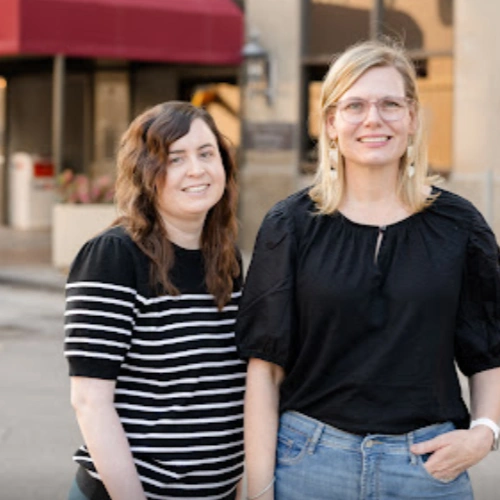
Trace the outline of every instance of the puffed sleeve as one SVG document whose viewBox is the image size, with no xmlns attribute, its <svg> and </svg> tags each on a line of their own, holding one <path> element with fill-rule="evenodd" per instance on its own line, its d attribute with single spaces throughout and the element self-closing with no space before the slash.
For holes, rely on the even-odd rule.
<svg viewBox="0 0 500 500">
<path fill-rule="evenodd" d="M 291 358 L 291 349 L 295 326 L 294 295 L 294 273 L 296 254 L 295 237 L 290 217 L 286 213 L 284 202 L 280 202 L 267 214 L 258 233 L 250 267 L 246 278 L 239 310 L 236 329 L 236 340 L 240 356 L 244 359 L 254 357 L 280 365 L 287 371 Z"/>
<path fill-rule="evenodd" d="M 102 234 L 84 245 L 73 262 L 68 278 L 66 288 L 65 333 L 65 355 L 69 364 L 69 375 L 107 379 L 116 379 L 121 365 L 130 346 L 133 327 L 136 291 L 134 265 L 130 250 L 121 238 L 112 235 Z"/>
<path fill-rule="evenodd" d="M 456 344 L 456 359 L 459 367 L 464 374 L 469 376 L 479 372 L 500 366 L 500 252 L 494 235 L 489 227 L 480 214 L 476 213 L 473 219 L 468 242 L 466 259 L 461 294 L 461 302 L 458 316 Z"/>
</svg>

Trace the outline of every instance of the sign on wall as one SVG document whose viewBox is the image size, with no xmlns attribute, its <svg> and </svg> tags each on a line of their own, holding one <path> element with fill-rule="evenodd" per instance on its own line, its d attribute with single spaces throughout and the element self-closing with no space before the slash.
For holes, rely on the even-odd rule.
<svg viewBox="0 0 500 500">
<path fill-rule="evenodd" d="M 268 122 L 264 123 L 246 122 L 244 128 L 244 143 L 246 149 L 250 149 L 264 151 L 275 151 L 290 150 L 295 147 L 295 134 L 296 130 L 294 124 L 279 122 Z"/>
</svg>

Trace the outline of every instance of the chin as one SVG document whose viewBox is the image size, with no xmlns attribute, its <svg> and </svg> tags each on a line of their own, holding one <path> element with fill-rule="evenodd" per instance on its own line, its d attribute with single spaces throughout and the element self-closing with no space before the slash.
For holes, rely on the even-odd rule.
<svg viewBox="0 0 500 500">
<path fill-rule="evenodd" d="M 195 206 L 187 207 L 186 207 L 184 211 L 185 214 L 188 215 L 195 217 L 203 216 L 203 217 L 207 215 L 207 214 L 215 204 L 215 203 L 206 203 Z"/>
<path fill-rule="evenodd" d="M 359 163 L 362 164 L 368 167 L 383 167 L 395 165 L 399 165 L 401 159 L 397 158 L 386 158 L 374 157 L 376 158 L 363 159 L 365 160 Z"/>
</svg>

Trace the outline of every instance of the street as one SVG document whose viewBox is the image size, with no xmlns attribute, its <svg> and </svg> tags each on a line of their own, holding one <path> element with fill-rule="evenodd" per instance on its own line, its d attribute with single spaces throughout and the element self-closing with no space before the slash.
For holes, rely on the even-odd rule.
<svg viewBox="0 0 500 500">
<path fill-rule="evenodd" d="M 0 500 L 65 500 L 75 471 L 71 457 L 81 441 L 69 399 L 69 383 L 66 364 L 62 354 L 63 338 L 62 320 L 64 307 L 62 290 L 33 289 L 28 287 L 4 285 L 0 285 Z M 500 498 L 499 487 L 500 452 L 493 453 L 471 472 L 477 500 L 495 500 Z"/>
<path fill-rule="evenodd" d="M 0 500 L 65 500 L 76 468 L 71 459 L 72 453 L 80 444 L 79 434 L 69 401 L 69 385 L 66 366 L 62 353 L 63 330 L 62 325 L 63 303 L 62 292 L 35 291 L 23 288 L 0 286 L 0 297 L 0 495 Z"/>
</svg>

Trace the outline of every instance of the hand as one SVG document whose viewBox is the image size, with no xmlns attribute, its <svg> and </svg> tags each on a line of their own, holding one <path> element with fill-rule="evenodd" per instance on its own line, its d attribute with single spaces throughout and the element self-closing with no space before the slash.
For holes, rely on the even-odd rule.
<svg viewBox="0 0 500 500">
<path fill-rule="evenodd" d="M 412 445 L 410 449 L 412 453 L 419 455 L 431 453 L 430 457 L 424 465 L 427 471 L 436 479 L 448 482 L 454 479 L 463 472 L 477 463 L 488 454 L 492 446 L 493 438 L 491 430 L 484 426 L 480 426 L 469 430 L 457 430 L 446 433 L 427 441 Z"/>
</svg>

